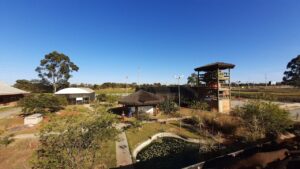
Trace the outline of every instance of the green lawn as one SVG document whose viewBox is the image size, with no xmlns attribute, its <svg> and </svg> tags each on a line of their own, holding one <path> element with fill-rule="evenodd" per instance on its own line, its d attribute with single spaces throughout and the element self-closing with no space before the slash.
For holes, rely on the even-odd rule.
<svg viewBox="0 0 300 169">
<path fill-rule="evenodd" d="M 277 88 L 258 88 L 242 89 L 234 88 L 232 91 L 232 95 L 236 97 L 246 98 L 253 99 L 262 99 L 274 101 L 293 102 L 300 102 L 300 89 L 296 88 L 283 88 L 285 89 Z"/>
<path fill-rule="evenodd" d="M 127 130 L 126 133 L 130 149 L 131 149 L 132 152 L 134 148 L 139 144 L 145 141 L 157 133 L 164 132 L 168 132 L 173 133 L 179 135 L 183 137 L 190 138 L 199 138 L 199 136 L 198 134 L 183 127 L 180 130 L 179 123 L 180 122 L 174 121 L 173 121 L 166 124 L 156 123 L 149 123 L 143 124 L 142 128 L 140 129 L 134 129 L 132 128 Z"/>
</svg>

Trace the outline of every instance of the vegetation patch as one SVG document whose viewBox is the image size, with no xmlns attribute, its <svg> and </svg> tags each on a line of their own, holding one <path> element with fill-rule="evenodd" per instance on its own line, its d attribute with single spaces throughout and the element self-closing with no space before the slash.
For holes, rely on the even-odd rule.
<svg viewBox="0 0 300 169">
<path fill-rule="evenodd" d="M 198 149 L 199 151 L 199 145 L 186 142 L 182 140 L 174 138 L 170 138 L 166 137 L 164 138 L 160 138 L 154 141 L 149 145 L 139 152 L 137 156 L 137 159 L 141 161 L 147 161 L 155 158 L 171 156 L 175 156 L 180 153 L 187 152 L 197 152 Z"/>
</svg>

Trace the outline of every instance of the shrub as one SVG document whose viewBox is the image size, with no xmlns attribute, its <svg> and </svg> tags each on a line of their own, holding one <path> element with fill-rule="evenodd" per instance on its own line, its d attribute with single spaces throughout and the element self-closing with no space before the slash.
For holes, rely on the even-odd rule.
<svg viewBox="0 0 300 169">
<path fill-rule="evenodd" d="M 177 111 L 178 109 L 177 105 L 176 104 L 176 103 L 169 99 L 166 100 L 162 103 L 159 105 L 160 111 L 161 109 L 164 113 L 169 114 Z"/>
<path fill-rule="evenodd" d="M 107 95 L 105 94 L 101 94 L 97 95 L 97 100 L 101 102 L 103 102 L 107 101 Z"/>
<path fill-rule="evenodd" d="M 240 116 L 245 120 L 247 127 L 254 132 L 260 131 L 265 133 L 267 135 L 276 135 L 285 131 L 291 127 L 292 123 L 289 117 L 289 112 L 283 109 L 282 109 L 277 105 L 272 103 L 258 102 L 251 102 L 244 105 L 241 109 Z"/>
<path fill-rule="evenodd" d="M 1 136 L 0 139 L 0 145 L 2 145 L 6 146 L 13 142 L 14 141 L 13 136 L 15 135 L 11 134 L 6 136 Z"/>
<path fill-rule="evenodd" d="M 148 114 L 144 112 L 140 111 L 137 117 L 138 120 L 143 121 L 149 121 L 150 119 L 150 118 L 149 114 Z"/>
<path fill-rule="evenodd" d="M 202 110 L 202 111 L 210 109 L 209 108 L 209 106 L 206 102 L 202 101 L 192 101 L 190 105 L 190 108 L 198 110 Z"/>
<path fill-rule="evenodd" d="M 202 125 L 202 121 L 201 118 L 200 118 L 196 116 L 192 116 L 191 118 L 184 119 L 183 122 L 190 125 L 197 127 L 200 125 Z"/>
<path fill-rule="evenodd" d="M 65 97 L 56 96 L 45 94 L 39 94 L 35 95 L 32 95 L 25 97 L 19 101 L 18 105 L 22 107 L 22 110 L 24 115 L 28 115 L 36 113 L 41 113 L 43 114 L 48 113 L 52 113 L 60 110 L 64 107 L 63 106 L 67 105 L 67 101 Z"/>
<path fill-rule="evenodd" d="M 101 112 L 95 111 L 89 114 L 84 114 L 60 117 L 55 116 L 41 129 L 39 141 L 40 145 L 36 153 L 36 157 L 33 160 L 33 168 L 37 169 L 54 168 L 58 168 L 71 169 L 75 168 L 79 169 L 96 168 L 101 168 L 100 165 L 105 167 L 105 161 L 107 154 L 102 153 L 105 145 L 110 141 L 115 141 L 119 132 L 114 126 L 117 121 L 115 116 L 106 112 Z"/>
</svg>

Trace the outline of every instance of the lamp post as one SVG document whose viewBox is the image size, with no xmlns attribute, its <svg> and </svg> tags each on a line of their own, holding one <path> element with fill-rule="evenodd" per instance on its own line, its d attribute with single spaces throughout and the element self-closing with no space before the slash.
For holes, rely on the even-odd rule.
<svg viewBox="0 0 300 169">
<path fill-rule="evenodd" d="M 180 109 L 181 102 L 180 95 L 180 79 L 184 78 L 183 77 L 183 75 L 176 75 L 174 76 L 176 80 L 177 78 L 178 86 L 178 101 L 179 111 Z M 180 130 L 181 132 L 181 127 L 182 123 L 181 125 L 181 120 L 179 120 Z"/>
<path fill-rule="evenodd" d="M 180 110 L 181 100 L 180 96 L 181 98 L 180 93 L 180 79 L 181 79 L 185 76 L 181 75 L 175 75 L 176 76 L 174 76 L 176 80 L 177 78 L 178 88 L 178 105 Z"/>
</svg>

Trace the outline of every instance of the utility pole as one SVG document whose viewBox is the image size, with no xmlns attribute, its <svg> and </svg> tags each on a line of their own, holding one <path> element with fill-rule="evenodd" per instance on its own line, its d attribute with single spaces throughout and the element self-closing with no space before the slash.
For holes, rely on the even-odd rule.
<svg viewBox="0 0 300 169">
<path fill-rule="evenodd" d="M 181 98 L 180 89 L 180 80 L 185 76 L 181 75 L 176 75 L 174 76 L 176 80 L 177 78 L 178 92 L 178 101 L 179 109 L 181 104 L 181 100 L 180 96 Z"/>
<path fill-rule="evenodd" d="M 184 78 L 183 77 L 183 75 L 176 75 L 174 76 L 176 80 L 177 78 L 178 86 L 178 101 L 179 111 L 180 109 L 181 101 L 180 96 L 181 98 L 180 93 L 180 79 Z M 181 122 L 182 124 L 181 120 L 179 120 L 180 126 L 180 132 L 181 130 L 181 124 L 182 126 Z"/>
</svg>

